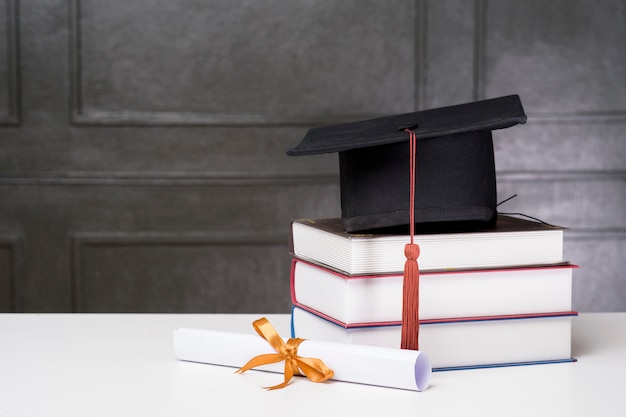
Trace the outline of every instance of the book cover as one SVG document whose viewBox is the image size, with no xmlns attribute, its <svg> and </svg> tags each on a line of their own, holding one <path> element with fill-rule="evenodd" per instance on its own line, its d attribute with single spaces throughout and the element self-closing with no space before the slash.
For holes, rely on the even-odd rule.
<svg viewBox="0 0 626 417">
<path fill-rule="evenodd" d="M 498 268 L 545 264 L 557 264 L 563 262 L 563 227 L 556 226 L 499 214 L 495 227 L 481 231 L 417 234 L 414 241 L 421 247 L 421 254 L 418 260 L 421 271 L 459 269 L 475 269 Z M 409 240 L 409 234 L 349 233 L 343 230 L 340 219 L 301 219 L 291 221 L 290 234 L 290 251 L 293 256 L 322 264 L 349 274 L 371 274 L 401 272 L 405 263 L 404 246 Z"/>
<path fill-rule="evenodd" d="M 553 312 L 568 312 L 572 310 L 572 272 L 577 266 L 566 263 L 560 265 L 525 267 L 521 268 L 424 272 L 420 273 L 420 316 L 422 320 L 463 317 L 496 316 Z M 339 322 L 355 325 L 362 323 L 401 323 L 403 274 L 349 275 L 300 259 L 292 258 L 290 283 L 292 303 L 297 306 L 319 312 Z"/>
</svg>

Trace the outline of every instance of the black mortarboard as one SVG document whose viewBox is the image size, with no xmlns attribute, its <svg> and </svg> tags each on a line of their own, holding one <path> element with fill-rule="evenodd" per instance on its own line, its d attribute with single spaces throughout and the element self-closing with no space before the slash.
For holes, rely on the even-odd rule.
<svg viewBox="0 0 626 417">
<path fill-rule="evenodd" d="M 342 221 L 346 231 L 350 232 L 409 225 L 410 182 L 409 165 L 409 129 L 416 137 L 415 186 L 415 225 L 445 227 L 452 224 L 455 228 L 488 227 L 496 220 L 496 185 L 492 130 L 507 128 L 527 121 L 518 95 L 510 96 L 338 125 L 311 128 L 299 145 L 285 152 L 292 156 L 339 152 Z"/>
</svg>

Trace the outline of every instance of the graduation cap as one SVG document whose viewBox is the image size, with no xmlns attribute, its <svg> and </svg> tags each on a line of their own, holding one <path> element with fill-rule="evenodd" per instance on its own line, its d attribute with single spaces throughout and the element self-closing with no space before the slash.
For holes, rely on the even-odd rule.
<svg viewBox="0 0 626 417">
<path fill-rule="evenodd" d="M 410 154 L 408 129 L 416 137 L 415 184 L 415 223 L 418 228 L 441 230 L 452 227 L 456 229 L 482 228 L 491 226 L 496 220 L 496 182 L 492 135 L 492 130 L 507 128 L 527 120 L 518 95 L 510 96 L 338 125 L 311 128 L 299 145 L 286 151 L 289 156 L 310 155 L 338 152 L 339 156 L 342 222 L 346 231 L 353 232 L 409 225 L 410 178 L 408 174 Z"/>
<path fill-rule="evenodd" d="M 345 231 L 352 232 L 412 225 L 409 229 L 410 241 L 405 248 L 406 261 L 404 274 L 402 348 L 417 349 L 419 269 L 417 263 L 420 247 L 412 241 L 416 226 L 443 231 L 452 227 L 457 230 L 491 227 L 495 223 L 497 215 L 495 166 L 492 136 L 492 130 L 507 128 L 527 121 L 519 96 L 511 95 L 498 98 L 350 123 L 312 128 L 297 146 L 286 151 L 287 155 L 294 156 L 339 153 L 342 221 Z"/>
</svg>

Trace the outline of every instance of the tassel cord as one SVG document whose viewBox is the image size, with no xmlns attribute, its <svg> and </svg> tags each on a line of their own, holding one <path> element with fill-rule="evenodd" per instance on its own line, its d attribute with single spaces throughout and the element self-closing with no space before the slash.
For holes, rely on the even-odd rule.
<svg viewBox="0 0 626 417">
<path fill-rule="evenodd" d="M 404 268 L 403 291 L 402 326 L 401 345 L 401 349 L 419 350 L 419 266 L 417 260 L 420 253 L 420 249 L 418 245 L 414 243 L 415 207 L 415 183 L 416 161 L 416 134 L 409 129 L 406 129 L 410 136 L 409 141 L 410 163 L 410 193 L 409 216 L 410 242 L 405 247 L 405 255 L 407 259 Z"/>
</svg>

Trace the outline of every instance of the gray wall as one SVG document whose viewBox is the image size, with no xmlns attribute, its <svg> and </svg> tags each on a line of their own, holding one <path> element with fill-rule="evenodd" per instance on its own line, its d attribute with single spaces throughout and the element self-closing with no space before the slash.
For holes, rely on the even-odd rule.
<svg viewBox="0 0 626 417">
<path fill-rule="evenodd" d="M 287 231 L 289 218 L 339 215 L 336 156 L 287 158 L 283 150 L 299 141 L 308 127 L 519 93 L 529 116 L 528 124 L 495 133 L 499 197 L 519 195 L 500 209 L 518 211 L 570 228 L 566 234 L 565 257 L 582 267 L 575 272 L 574 305 L 581 311 L 626 311 L 626 284 L 620 272 L 626 250 L 626 58 L 626 1 L 507 1 L 221 0 L 108 0 L 0 0 L 0 311 L 193 312 L 287 312 L 289 308 Z"/>
</svg>

